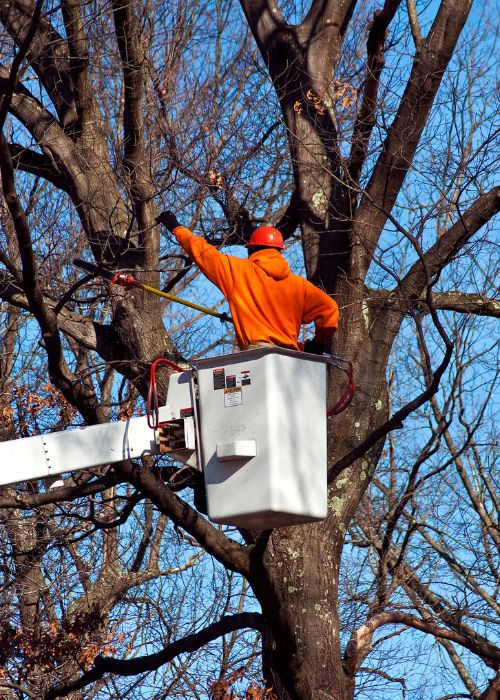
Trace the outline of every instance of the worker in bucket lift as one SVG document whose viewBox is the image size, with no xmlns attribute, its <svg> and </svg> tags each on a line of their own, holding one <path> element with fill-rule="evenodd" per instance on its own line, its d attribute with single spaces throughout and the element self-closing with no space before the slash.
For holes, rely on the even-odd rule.
<svg viewBox="0 0 500 700">
<path fill-rule="evenodd" d="M 338 326 L 338 305 L 328 295 L 302 277 L 292 273 L 281 252 L 284 246 L 281 233 L 271 226 L 262 226 L 254 230 L 247 245 L 248 258 L 244 259 L 221 253 L 204 239 L 196 236 L 188 229 L 180 224 L 173 212 L 165 211 L 156 220 L 170 230 L 184 250 L 206 277 L 217 286 L 228 301 L 239 348 L 243 350 L 262 345 L 270 345 L 299 350 L 298 337 L 302 324 L 315 322 L 315 336 L 304 343 L 304 351 L 316 354 L 322 354 Z"/>
</svg>

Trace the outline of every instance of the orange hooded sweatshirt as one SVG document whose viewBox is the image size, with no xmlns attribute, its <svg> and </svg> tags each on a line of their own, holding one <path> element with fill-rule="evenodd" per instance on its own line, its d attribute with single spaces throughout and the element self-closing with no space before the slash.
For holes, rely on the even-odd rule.
<svg viewBox="0 0 500 700">
<path fill-rule="evenodd" d="M 338 325 L 338 305 L 328 295 L 302 277 L 291 273 L 287 262 L 278 250 L 270 248 L 257 251 L 245 259 L 223 254 L 203 239 L 194 235 L 190 230 L 180 225 L 173 232 L 179 243 L 205 276 L 220 289 L 228 302 L 235 329 L 237 341 L 240 348 L 256 342 L 268 343 L 285 348 L 298 349 L 297 341 L 301 325 L 315 321 L 315 338 L 321 342 L 330 340 Z"/>
</svg>

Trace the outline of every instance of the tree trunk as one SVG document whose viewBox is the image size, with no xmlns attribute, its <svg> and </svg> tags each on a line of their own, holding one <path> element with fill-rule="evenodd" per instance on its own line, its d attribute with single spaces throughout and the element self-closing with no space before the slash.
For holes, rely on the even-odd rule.
<svg viewBox="0 0 500 700">
<path fill-rule="evenodd" d="M 265 594 L 265 598 L 260 600 L 264 614 L 268 616 L 274 633 L 274 640 L 267 640 L 266 654 L 272 676 L 271 683 L 281 698 L 328 700 L 346 700 L 350 697 L 345 676 L 342 667 L 338 628 L 337 608 L 338 580 L 337 562 L 344 535 L 333 525 L 331 518 L 324 522 L 307 526 L 285 528 L 274 532 L 269 543 L 264 560 L 266 574 L 272 587 L 273 599 L 269 600 L 269 590 Z M 285 695 L 283 684 L 289 691 Z"/>
<path fill-rule="evenodd" d="M 338 474 L 329 487 L 329 516 L 322 523 L 273 530 L 262 560 L 265 577 L 252 584 L 273 633 L 264 642 L 265 660 L 264 668 L 279 700 L 349 700 L 354 697 L 354 678 L 346 675 L 342 662 L 338 613 L 339 564 L 346 529 L 375 469 L 382 446 L 380 442 L 358 460 Z M 367 307 L 352 300 L 346 311 L 335 345 L 335 352 L 344 353 L 346 347 L 357 348 L 354 357 L 358 389 L 353 402 L 347 411 L 339 416 L 328 419 L 329 466 L 333 465 L 387 419 L 387 392 L 385 368 L 390 345 L 371 338 Z M 339 395 L 339 373 L 334 372 L 330 379 L 330 395 Z"/>
<path fill-rule="evenodd" d="M 350 700 L 354 694 L 354 678 L 347 675 L 343 668 L 338 613 L 338 581 L 340 561 L 345 532 L 377 464 L 383 444 L 382 439 L 344 469 L 337 471 L 333 466 L 349 453 L 388 418 L 388 400 L 386 374 L 387 361 L 400 318 L 394 315 L 386 318 L 373 317 L 365 292 L 366 259 L 360 238 L 353 233 L 352 194 L 344 179 L 344 167 L 340 160 L 330 78 L 338 59 L 344 22 L 349 13 L 348 5 L 329 6 L 328 21 L 321 24 L 322 46 L 329 45 L 330 51 L 321 51 L 312 39 L 315 11 L 300 26 L 292 29 L 276 14 L 268 14 L 265 8 L 241 2 L 274 82 L 288 133 L 295 184 L 296 216 L 301 225 L 305 265 L 308 278 L 335 298 L 340 307 L 340 326 L 331 348 L 335 354 L 351 359 L 355 369 L 357 391 L 349 410 L 328 420 L 328 464 L 334 475 L 329 488 L 329 516 L 323 523 L 273 531 L 263 556 L 264 582 L 256 577 L 252 584 L 272 632 L 264 639 L 266 669 L 279 700 Z M 328 398 L 332 405 L 342 392 L 345 381 L 340 371 L 331 369 L 329 379 Z"/>
</svg>

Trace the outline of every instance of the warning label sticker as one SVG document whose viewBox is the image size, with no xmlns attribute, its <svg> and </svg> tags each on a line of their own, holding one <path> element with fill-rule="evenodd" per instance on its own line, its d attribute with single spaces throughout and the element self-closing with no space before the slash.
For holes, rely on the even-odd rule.
<svg viewBox="0 0 500 700">
<path fill-rule="evenodd" d="M 224 407 L 231 407 L 243 404 L 242 403 L 242 391 L 240 387 L 230 387 L 224 389 Z"/>
<path fill-rule="evenodd" d="M 227 376 L 226 377 L 226 388 L 236 387 L 236 375 L 229 375 Z"/>
<path fill-rule="evenodd" d="M 250 370 L 242 370 L 241 373 L 240 377 L 241 385 L 245 386 L 246 385 L 251 385 Z"/>
<path fill-rule="evenodd" d="M 224 368 L 218 368 L 213 370 L 213 384 L 214 390 L 220 389 L 224 389 L 226 385 L 225 382 L 225 372 Z"/>
</svg>

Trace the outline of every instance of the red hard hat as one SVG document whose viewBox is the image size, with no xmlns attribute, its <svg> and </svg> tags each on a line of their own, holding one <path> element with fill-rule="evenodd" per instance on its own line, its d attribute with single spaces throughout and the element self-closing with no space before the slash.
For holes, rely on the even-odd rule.
<svg viewBox="0 0 500 700">
<path fill-rule="evenodd" d="M 261 226 L 253 231 L 246 247 L 260 246 L 264 246 L 282 249 L 284 248 L 283 239 L 280 231 L 273 227 L 269 226 Z"/>
</svg>

